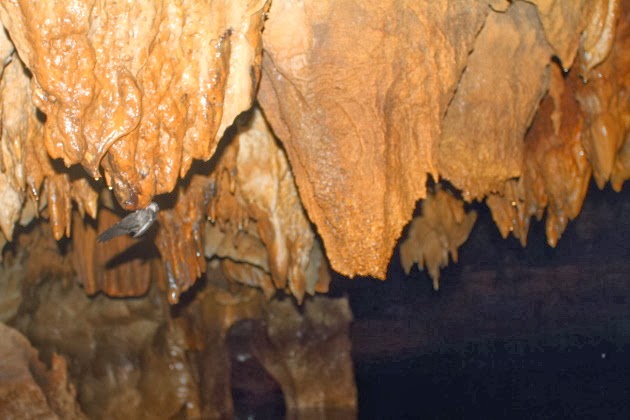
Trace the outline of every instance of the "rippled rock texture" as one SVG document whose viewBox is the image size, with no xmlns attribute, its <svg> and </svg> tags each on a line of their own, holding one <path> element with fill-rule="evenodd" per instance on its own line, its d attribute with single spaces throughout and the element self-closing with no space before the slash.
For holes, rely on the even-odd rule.
<svg viewBox="0 0 630 420">
<path fill-rule="evenodd" d="M 342 0 L 300 3 L 277 1 L 215 3 L 142 1 L 133 3 L 72 1 L 40 4 L 18 0 L 3 3 L 0 14 L 6 32 L 0 36 L 2 118 L 1 231 L 10 242 L 16 222 L 26 224 L 35 216 L 49 217 L 55 239 L 71 235 L 73 226 L 84 244 L 87 267 L 81 279 L 92 290 L 126 295 L 123 287 L 96 286 L 100 263 L 92 261 L 91 239 L 73 219 L 87 215 L 104 227 L 98 208 L 135 210 L 155 199 L 164 207 L 155 241 L 164 263 L 172 303 L 205 271 L 205 257 L 219 256 L 229 277 L 262 288 L 267 295 L 284 287 L 299 298 L 326 289 L 323 250 L 333 268 L 343 274 L 383 277 L 393 249 L 418 200 L 425 197 L 427 176 L 452 183 L 466 201 L 487 199 L 502 233 L 514 232 L 524 243 L 530 217 L 547 214 L 549 244 L 556 243 L 568 221 L 578 214 L 591 173 L 602 188 L 609 179 L 618 190 L 630 173 L 627 166 L 627 1 L 565 2 L 454 1 L 425 4 Z M 230 129 L 238 115 L 250 108 L 257 95 L 261 108 Z M 133 292 L 147 290 L 141 274 Z"/>
<path fill-rule="evenodd" d="M 488 204 L 502 236 L 513 234 L 525 245 L 532 217 L 545 218 L 548 243 L 555 247 L 569 221 L 579 214 L 591 177 L 601 189 L 609 182 L 618 191 L 630 176 L 630 0 L 559 1 L 452 0 L 439 2 L 331 0 L 265 0 L 224 2 L 143 0 L 134 2 L 71 0 L 48 2 L 9 0 L 0 3 L 0 110 L 0 243 L 14 242 L 10 252 L 34 245 L 33 234 L 45 245 L 37 259 L 63 258 L 61 279 L 81 284 L 85 293 L 125 297 L 162 294 L 169 304 L 190 305 L 185 294 L 210 268 L 220 270 L 224 288 L 246 296 L 254 289 L 260 302 L 286 292 L 299 303 L 328 290 L 331 268 L 344 275 L 384 277 L 394 248 L 419 201 L 425 199 L 422 215 L 413 221 L 401 255 L 406 271 L 415 263 L 427 267 L 437 286 L 439 270 L 467 237 L 476 219 L 464 208 L 474 200 Z M 128 212 L 146 207 L 152 200 L 161 205 L 156 227 L 141 239 L 121 238 L 99 245 L 94 238 Z M 134 337 L 171 343 L 181 339 L 159 311 L 142 313 L 151 327 Z M 199 400 L 182 406 L 181 391 L 198 379 L 184 379 L 165 411 L 183 409 L 193 417 L 213 404 Z M 11 314 L 16 310 L 15 293 L 9 293 L 1 312 Z M 167 364 L 171 355 L 144 355 L 148 363 Z M 288 357 L 279 378 L 292 378 L 293 368 Z M 119 401 L 137 401 L 133 391 Z M 124 362 L 112 375 L 125 375 Z"/>
<path fill-rule="evenodd" d="M 340 1 L 273 4 L 265 31 L 262 81 L 259 99 L 274 132 L 281 138 L 289 156 L 304 205 L 322 237 L 333 268 L 347 275 L 366 274 L 382 277 L 399 232 L 409 219 L 416 200 L 425 197 L 426 174 L 448 181 L 462 191 L 464 200 L 480 199 L 495 193 L 516 207 L 508 189 L 523 177 L 533 155 L 524 136 L 538 112 L 538 119 L 553 118 L 557 126 L 561 113 L 539 107 L 541 98 L 554 95 L 559 109 L 561 94 L 574 101 L 582 90 L 590 92 L 603 83 L 599 75 L 616 57 L 616 48 L 623 49 L 628 6 L 609 1 L 572 3 L 560 2 L 492 2 L 434 2 L 426 5 L 393 3 Z M 550 160 L 561 167 L 578 166 L 547 175 L 554 199 L 548 241 L 553 244 L 582 201 L 591 166 L 602 166 L 595 153 L 600 148 L 608 152 L 604 163 L 610 167 L 621 149 L 622 140 L 595 141 L 589 149 L 588 133 L 592 124 L 575 125 L 594 111 L 593 106 L 605 109 L 599 121 L 612 121 L 625 127 L 610 134 L 624 139 L 628 130 L 624 118 L 605 118 L 610 107 L 628 109 L 626 89 L 618 89 L 616 100 L 593 93 L 593 104 L 567 110 L 561 135 L 567 130 L 581 137 L 572 154 L 556 154 Z M 551 73 L 561 67 L 570 73 L 567 78 L 552 82 Z M 300 36 L 289 30 L 291 21 L 300 21 Z M 511 218 L 497 223 L 502 231 L 510 230 Z M 572 81 L 580 76 L 591 83 L 577 87 Z M 616 83 L 627 79 L 625 70 L 620 70 Z M 596 132 L 607 138 L 609 131 L 601 129 Z M 548 203 L 539 201 L 543 211 Z"/>
<path fill-rule="evenodd" d="M 172 191 L 180 175 L 187 174 L 193 159 L 210 159 L 221 136 L 237 115 L 251 106 L 260 69 L 261 37 L 265 1 L 224 3 L 220 5 L 197 1 L 163 2 L 150 0 L 130 3 L 112 2 L 68 1 L 40 3 L 25 1 L 8 2 L 3 5 L 1 16 L 21 59 L 32 74 L 31 85 L 33 102 L 47 116 L 44 128 L 44 143 L 52 158 L 61 158 L 66 165 L 79 164 L 94 178 L 101 177 L 101 165 L 109 186 L 113 187 L 120 204 L 126 208 L 145 207 L 154 195 Z"/>
</svg>

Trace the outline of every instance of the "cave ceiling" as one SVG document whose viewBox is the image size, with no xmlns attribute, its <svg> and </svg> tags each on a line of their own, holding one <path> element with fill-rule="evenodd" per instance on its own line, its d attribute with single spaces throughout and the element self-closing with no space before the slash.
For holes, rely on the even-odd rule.
<svg viewBox="0 0 630 420">
<path fill-rule="evenodd" d="M 601 189 L 609 183 L 619 192 L 630 173 L 630 0 L 446 1 L 442 2 L 329 0 L 177 1 L 144 0 L 133 2 L 70 0 L 44 2 L 12 0 L 0 2 L 0 60 L 1 64 L 0 215 L 1 242 L 17 241 L 15 234 L 38 218 L 48 221 L 50 235 L 59 241 L 71 238 L 69 248 L 78 282 L 91 294 L 101 291 L 118 297 L 144 294 L 155 277 L 173 304 L 205 272 L 207 263 L 220 265 L 229 280 L 261 289 L 267 296 L 284 289 L 301 301 L 305 295 L 328 291 L 329 267 L 344 275 L 384 278 L 394 250 L 420 199 L 426 201 L 401 250 L 403 267 L 426 266 L 437 285 L 439 269 L 455 256 L 476 222 L 466 203 L 477 201 L 487 204 L 503 237 L 513 233 L 525 246 L 531 218 L 545 219 L 548 243 L 554 247 L 568 223 L 579 214 L 591 177 Z M 157 227 L 141 240 L 122 237 L 97 245 L 96 236 L 127 212 L 144 208 L 154 200 L 160 204 Z M 160 258 L 149 262 L 123 258 L 113 267 L 111 261 L 132 247 L 153 248 Z"/>
</svg>

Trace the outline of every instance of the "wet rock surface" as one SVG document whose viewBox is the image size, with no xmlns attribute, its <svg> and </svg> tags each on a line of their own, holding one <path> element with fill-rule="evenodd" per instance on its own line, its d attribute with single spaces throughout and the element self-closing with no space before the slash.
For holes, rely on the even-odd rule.
<svg viewBox="0 0 630 420">
<path fill-rule="evenodd" d="M 0 17 L 6 30 L 1 39 L 3 120 L 0 195 L 4 203 L 0 226 L 6 241 L 11 241 L 14 226 L 40 216 L 49 219 L 55 239 L 71 235 L 76 218 L 98 218 L 99 206 L 117 211 L 143 208 L 157 195 L 164 208 L 155 240 L 164 264 L 171 303 L 204 272 L 203 254 L 209 236 L 226 235 L 210 242 L 209 250 L 220 250 L 225 271 L 235 279 L 261 287 L 270 295 L 274 289 L 287 289 L 298 298 L 327 289 L 320 269 L 324 253 L 333 269 L 345 275 L 384 276 L 392 251 L 418 200 L 426 197 L 426 176 L 450 182 L 466 201 L 487 199 L 502 234 L 512 232 L 525 242 L 529 218 L 548 212 L 548 242 L 555 246 L 567 222 L 577 215 L 591 172 L 601 188 L 609 179 L 618 191 L 627 177 L 626 149 L 628 101 L 625 44 L 628 36 L 627 1 L 585 2 L 575 6 L 553 1 L 523 2 L 485 1 L 419 5 L 341 0 L 324 2 L 237 2 L 225 7 L 190 1 L 172 6 L 150 1 L 129 5 L 114 3 L 58 2 L 39 14 L 29 2 L 12 1 L 0 7 Z M 237 232 L 248 244 L 241 253 L 216 248 L 218 242 L 233 250 Z M 112 293 L 143 293 L 146 280 L 128 289 L 119 284 Z M 245 122 L 235 119 L 256 100 L 261 106 Z M 86 278 L 91 290 L 103 289 L 94 278 Z M 115 204 L 105 187 L 112 188 Z"/>
<path fill-rule="evenodd" d="M 546 242 L 553 248 L 580 213 L 590 182 L 619 192 L 630 175 L 629 0 L 563 2 L 554 0 L 413 2 L 336 0 L 207 2 L 188 0 L 173 3 L 148 0 L 132 3 L 67 0 L 43 3 L 14 0 L 0 4 L 0 220 L 2 254 L 0 320 L 18 328 L 40 352 L 45 368 L 24 368 L 16 375 L 39 400 L 42 414 L 62 416 L 34 371 L 53 376 L 63 388 L 66 368 L 86 416 L 124 418 L 229 416 L 234 411 L 230 389 L 228 332 L 236 322 L 254 320 L 252 354 L 270 375 L 269 388 L 284 392 L 286 412 L 309 407 L 321 412 L 335 405 L 353 410 L 356 391 L 350 371 L 348 327 L 351 317 L 343 302 L 312 297 L 331 288 L 331 268 L 343 275 L 385 278 L 397 243 L 405 233 L 399 255 L 408 276 L 416 263 L 430 272 L 436 289 L 441 269 L 457 255 L 475 224 L 475 212 L 486 205 L 503 239 L 511 234 L 526 246 L 535 222 L 544 218 Z M 129 212 L 144 208 L 154 200 L 161 208 L 154 226 L 141 238 L 121 237 L 102 245 L 94 238 Z M 419 199 L 422 213 L 412 220 Z M 318 380 L 302 364 L 322 374 Z M 71 386 L 61 399 L 73 399 Z M 15 346 L 29 348 L 17 339 Z"/>
<path fill-rule="evenodd" d="M 26 338 L 16 330 L 0 323 L 0 333 L 2 337 L 0 341 L 0 414 L 3 418 L 38 419 L 55 419 L 59 418 L 76 419 L 85 419 L 86 417 L 77 404 L 75 387 L 69 382 L 66 359 L 54 353 L 51 360 L 52 367 L 48 369 L 38 358 L 37 350 L 33 348 Z"/>
<path fill-rule="evenodd" d="M 156 280 L 143 296 L 124 299 L 98 294 L 90 298 L 75 280 L 76 272 L 71 268 L 72 251 L 60 252 L 52 238 L 36 228 L 19 234 L 22 244 L 31 241 L 15 254 L 7 253 L 0 277 L 2 320 L 20 330 L 28 340 L 15 331 L 3 335 L 2 344 L 8 346 L 6 351 L 24 352 L 27 371 L 14 371 L 20 366 L 15 358 L 7 357 L 2 373 L 25 385 L 17 391 L 21 398 L 39 398 L 34 418 L 50 412 L 66 418 L 69 409 L 76 406 L 77 418 L 84 414 L 90 418 L 224 418 L 246 408 L 246 404 L 233 405 L 231 377 L 231 363 L 240 363 L 243 356 L 257 361 L 259 376 L 235 385 L 258 396 L 254 402 L 276 401 L 283 397 L 288 411 L 293 412 L 339 408 L 352 413 L 356 406 L 356 392 L 350 355 L 349 325 L 351 318 L 346 299 L 311 298 L 304 303 L 305 313 L 301 312 L 292 298 L 268 300 L 260 290 L 230 282 L 219 269 L 211 269 L 203 287 L 198 287 L 177 306 L 172 307 Z M 7 413 L 25 410 L 20 399 L 4 407 Z M 38 348 L 41 360 L 52 365 L 53 372 L 49 374 L 28 341 Z M 28 369 L 36 369 L 37 383 L 29 383 Z M 232 336 L 237 336 L 241 345 L 231 349 Z M 58 403 L 46 393 L 61 392 Z M 240 321 L 255 327 L 237 329 Z M 61 412 L 49 404 L 65 404 Z M 11 350 L 10 345 L 23 346 L 24 350 Z M 39 375 L 47 382 L 41 386 Z"/>
</svg>

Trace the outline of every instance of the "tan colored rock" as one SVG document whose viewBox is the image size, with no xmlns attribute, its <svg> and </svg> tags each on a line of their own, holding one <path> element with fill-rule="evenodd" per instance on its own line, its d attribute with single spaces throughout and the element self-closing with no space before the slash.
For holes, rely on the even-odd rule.
<svg viewBox="0 0 630 420">
<path fill-rule="evenodd" d="M 24 336 L 14 329 L 0 323 L 0 381 L 0 417 L 7 419 L 83 419 L 87 418 L 82 412 L 76 400 L 76 392 L 74 386 L 68 381 L 67 363 L 64 358 L 55 354 L 52 358 L 52 366 L 50 370 L 38 359 L 38 353 Z"/>
<path fill-rule="evenodd" d="M 465 200 L 480 199 L 490 192 L 498 190 L 506 180 L 522 175 L 523 147 L 523 137 L 548 86 L 548 67 L 551 53 L 536 14 L 536 8 L 528 3 L 516 2 L 504 13 L 491 13 L 477 39 L 454 97 L 444 118 L 442 137 L 439 146 L 439 167 L 440 175 L 462 190 Z"/>
<path fill-rule="evenodd" d="M 614 55 L 618 44 L 623 49 L 624 18 L 620 19 L 619 30 L 609 26 L 616 21 L 618 5 L 613 1 L 590 2 L 582 8 L 569 11 L 567 3 L 537 2 L 546 36 L 558 51 L 572 52 L 576 37 L 566 32 L 564 36 L 555 28 L 564 20 L 579 21 L 578 29 L 588 25 L 585 36 L 581 38 L 579 64 L 580 71 L 597 65 L 613 50 L 608 59 L 589 74 L 579 74 L 589 83 L 585 85 L 578 81 L 578 68 L 567 76 L 553 66 L 549 94 L 538 106 L 536 118 L 527 132 L 524 143 L 516 141 L 510 151 L 521 149 L 521 161 L 508 159 L 506 154 L 497 154 L 483 166 L 485 171 L 494 164 L 504 168 L 507 158 L 517 179 L 510 179 L 509 172 L 505 172 L 504 183 L 499 182 L 478 195 L 478 199 L 492 190 L 486 201 L 504 238 L 511 232 L 525 245 L 531 217 L 541 219 L 546 212 L 546 231 L 549 245 L 555 246 L 568 222 L 579 214 L 589 183 L 592 163 L 597 182 L 601 187 L 611 175 L 616 157 L 625 136 L 619 105 L 625 100 L 617 100 L 625 95 L 623 70 L 615 70 L 615 77 L 602 77 L 602 72 L 610 65 L 620 68 L 627 68 L 615 62 L 624 55 Z M 468 171 L 466 177 L 461 177 L 465 185 L 480 181 L 473 165 L 467 164 L 461 173 Z M 483 152 L 471 149 L 463 156 L 486 156 Z M 479 107 L 474 107 L 464 114 L 476 118 Z M 620 39 L 612 44 L 610 31 Z M 491 141 L 491 147 L 496 147 L 497 141 Z M 447 113 L 445 125 L 450 126 Z M 523 83 L 521 77 L 515 86 Z M 524 74 L 530 74 L 535 70 L 531 69 Z M 623 172 L 621 162 L 617 167 Z M 582 107 L 577 106 L 576 96 Z M 470 128 L 479 125 L 471 123 Z"/>
<path fill-rule="evenodd" d="M 204 225 L 206 217 L 206 209 L 212 193 L 213 183 L 210 177 L 196 174 L 192 176 L 188 185 L 179 189 L 176 204 L 172 209 L 165 209 L 159 212 L 158 217 L 159 229 L 155 239 L 165 268 L 165 287 L 168 299 L 171 304 L 177 303 L 181 293 L 189 289 L 205 271 L 206 265 L 203 250 L 203 243 Z"/>
<path fill-rule="evenodd" d="M 588 23 L 582 35 L 580 50 L 581 59 L 579 64 L 582 77 L 589 78 L 589 71 L 605 60 L 609 53 L 613 44 L 620 11 L 624 10 L 627 11 L 628 5 L 627 0 L 623 6 L 620 5 L 625 0 L 596 0 L 598 1 L 589 2 L 587 7 L 590 18 L 586 19 Z"/>
<path fill-rule="evenodd" d="M 582 45 L 582 54 L 590 57 L 588 66 L 592 67 L 598 64 L 607 53 L 606 49 L 610 49 L 610 32 L 613 27 L 618 8 L 619 0 L 528 0 L 528 2 L 535 4 L 545 33 L 545 37 L 554 50 L 554 55 L 558 57 L 564 70 L 568 71 L 572 66 L 578 52 L 578 46 Z"/>
<path fill-rule="evenodd" d="M 74 1 L 38 3 L 17 0 L 1 4 L 0 16 L 26 66 L 33 73 L 34 102 L 46 115 L 45 146 L 53 158 L 62 158 L 66 165 L 81 163 L 93 177 L 99 178 L 102 162 L 108 185 L 112 186 L 121 205 L 128 209 L 145 207 L 154 195 L 172 191 L 180 175 L 185 175 L 194 159 L 209 159 L 214 152 L 218 140 L 237 115 L 251 106 L 260 70 L 261 32 L 266 1 L 215 3 L 187 0 L 175 3 L 146 0 L 134 3 Z"/>
<path fill-rule="evenodd" d="M 317 291 L 326 290 L 329 278 L 320 268 L 326 264 L 298 196 L 296 187 L 285 156 L 259 110 L 255 110 L 227 142 L 211 164 L 200 165 L 197 171 L 179 191 L 174 208 L 161 211 L 158 217 L 160 225 L 156 241 L 165 262 L 169 300 L 176 303 L 180 293 L 191 287 L 206 269 L 206 258 L 218 257 L 231 259 L 223 264 L 229 279 L 262 288 L 269 297 L 278 289 L 286 289 L 301 301 L 306 293 L 313 294 Z"/>
<path fill-rule="evenodd" d="M 77 272 L 77 282 L 81 284 L 88 295 L 93 295 L 101 291 L 110 296 L 139 296 L 147 293 L 152 278 L 156 280 L 163 276 L 162 263 L 157 260 L 157 252 L 150 252 L 155 249 L 142 239 L 134 240 L 127 236 L 117 237 L 106 243 L 99 243 L 95 240 L 98 234 L 119 221 L 119 217 L 107 209 L 103 209 L 99 212 L 97 223 L 93 223 L 75 214 L 73 218 L 72 260 Z"/>
<path fill-rule="evenodd" d="M 612 28 L 612 34 L 605 35 L 613 39 L 607 39 L 605 45 L 609 46 L 606 52 L 604 61 L 583 76 L 587 82 L 577 89 L 576 95 L 586 119 L 586 124 L 583 143 L 593 167 L 593 175 L 599 188 L 603 188 L 606 182 L 610 180 L 615 190 L 620 191 L 624 181 L 630 177 L 630 99 L 630 56 L 628 52 L 630 48 L 630 2 L 624 1 L 619 13 L 618 25 Z M 591 67 L 589 55 L 584 54 L 582 67 Z M 608 17 L 606 23 L 617 16 Z"/>
<path fill-rule="evenodd" d="M 268 121 L 285 148 L 305 207 L 310 218 L 316 225 L 333 268 L 345 275 L 372 275 L 383 278 L 392 251 L 403 227 L 410 218 L 416 201 L 425 196 L 426 173 L 437 175 L 436 148 L 440 135 L 440 123 L 476 35 L 490 10 L 486 2 L 455 1 L 439 2 L 356 1 L 352 0 L 324 1 L 311 0 L 302 2 L 274 1 L 265 26 L 263 68 L 259 99 Z"/>
<path fill-rule="evenodd" d="M 512 229 L 525 242 L 530 218 L 548 210 L 548 241 L 555 244 L 568 220 L 578 213 L 590 169 L 577 157 L 580 121 L 565 121 L 558 108 L 577 94 L 584 117 L 581 140 L 600 187 L 610 179 L 617 190 L 630 175 L 627 92 L 627 0 L 572 0 L 411 2 L 338 0 L 294 2 L 261 0 L 223 4 L 187 0 L 171 3 L 145 0 L 131 4 L 64 0 L 40 5 L 24 0 L 12 0 L 0 4 L 0 17 L 11 39 L 0 33 L 2 132 L 0 140 L 0 245 L 12 238 L 14 226 L 40 215 L 49 219 L 54 238 L 68 237 L 84 215 L 97 218 L 98 200 L 107 183 L 126 210 L 145 206 L 156 194 L 164 194 L 157 245 L 166 264 L 166 283 L 172 303 L 206 270 L 206 258 L 219 258 L 229 279 L 262 288 L 267 296 L 282 288 L 299 298 L 327 289 L 328 277 L 323 249 L 341 274 L 383 276 L 394 246 L 417 201 L 425 196 L 426 173 L 450 181 L 469 200 L 491 194 L 488 202 L 504 236 Z M 238 140 L 215 148 L 233 119 L 251 105 L 261 73 L 263 24 L 266 54 L 259 98 L 266 118 L 287 153 L 290 166 L 258 112 L 249 128 L 239 127 Z M 83 269 L 86 290 L 133 294 L 147 289 L 146 272 L 126 286 L 124 280 L 99 281 L 98 269 Z M 554 105 L 538 103 L 547 89 L 548 68 L 554 55 L 576 71 L 563 75 L 574 84 L 577 70 L 588 85 L 550 87 Z M 537 108 L 541 119 L 531 131 L 550 134 L 547 117 L 568 129 L 567 140 L 522 140 Z M 101 266 L 107 253 L 85 258 L 82 268 Z M 78 240 L 86 256 L 95 249 L 85 242 L 93 239 L 82 230 Z M 322 237 L 323 246 L 316 240 L 303 206 Z M 105 182 L 89 180 L 80 165 L 93 177 L 105 177 Z"/>
<path fill-rule="evenodd" d="M 0 85 L 0 93 L 2 113 L 2 136 L 0 140 L 0 203 L 0 227 L 5 239 L 9 241 L 13 240 L 13 230 L 20 217 L 25 198 L 24 192 L 26 185 L 24 162 L 24 143 L 29 137 L 29 129 L 32 125 L 39 126 L 36 122 L 24 118 L 25 112 L 34 110 L 28 95 L 28 78 L 23 74 L 24 70 L 18 60 L 13 61 L 13 46 L 4 33 L 0 34 L 0 59 L 2 63 L 2 69 Z"/>
<path fill-rule="evenodd" d="M 435 193 L 427 196 L 422 202 L 422 215 L 413 219 L 410 225 L 406 240 L 402 241 L 400 248 L 400 262 L 407 276 L 415 264 L 421 270 L 426 267 L 433 281 L 433 290 L 439 290 L 439 281 L 440 269 L 448 265 L 450 258 L 456 263 L 458 259 L 458 249 L 467 239 L 477 219 L 476 211 L 465 212 L 462 201 L 438 187 Z"/>
<path fill-rule="evenodd" d="M 289 418 L 311 417 L 316 413 L 344 409 L 351 418 L 356 411 L 356 387 L 352 370 L 349 335 L 351 316 L 347 298 L 336 299 L 320 296 L 306 298 L 303 306 L 298 307 L 293 299 L 268 299 L 258 290 L 235 284 L 226 284 L 220 271 L 210 270 L 207 278 L 208 284 L 182 312 L 180 321 L 187 325 L 190 360 L 194 360 L 199 373 L 203 418 L 222 418 L 235 416 L 230 389 L 234 358 L 230 358 L 230 338 L 234 337 L 233 330 L 238 329 L 238 352 L 243 352 L 242 356 L 258 360 L 262 366 L 275 379 L 282 389 Z"/>
<path fill-rule="evenodd" d="M 504 239 L 511 231 L 525 247 L 531 218 L 535 216 L 539 221 L 546 212 L 546 232 L 549 245 L 555 246 L 567 225 L 568 221 L 577 217 L 584 201 L 591 177 L 591 165 L 588 160 L 583 144 L 584 119 L 575 98 L 575 89 L 580 83 L 576 71 L 565 79 L 559 67 L 553 66 L 551 74 L 549 93 L 541 103 L 531 127 L 525 137 L 525 148 L 523 158 L 523 175 L 517 180 L 508 180 L 499 192 L 490 194 L 486 201 L 492 212 L 493 217 Z"/>
<path fill-rule="evenodd" d="M 41 210 L 48 207 L 44 215 L 50 218 L 54 237 L 58 239 L 70 235 L 72 202 L 76 202 L 81 212 L 96 217 L 98 195 L 96 186 L 87 181 L 77 167 L 68 169 L 51 160 L 45 150 L 42 120 L 42 116 L 31 101 L 31 81 L 21 61 L 14 55 L 0 55 L 6 64 L 3 69 L 0 84 L 0 94 L 2 110 L 2 137 L 0 141 L 1 170 L 0 175 L 0 199 L 2 203 L 0 214 L 0 226 L 6 239 L 12 239 L 14 225 L 19 221 L 25 225 Z M 4 31 L 0 37 L 0 51 L 6 51 L 2 39 Z"/>
<path fill-rule="evenodd" d="M 90 298 L 76 285 L 69 281 L 64 282 L 60 279 L 71 280 L 70 276 L 44 281 L 29 290 L 29 296 L 38 296 L 31 303 L 29 314 L 18 318 L 17 322 L 29 337 L 33 340 L 44 355 L 56 350 L 73 363 L 71 375 L 83 408 L 90 418 L 132 419 L 170 418 L 178 413 L 185 413 L 192 418 L 199 418 L 198 407 L 199 389 L 191 377 L 192 372 L 187 360 L 183 356 L 188 348 L 180 339 L 181 333 L 176 327 L 168 328 L 163 317 L 168 311 L 168 305 L 156 289 L 143 298 L 125 299 L 113 299 L 100 295 Z"/>
<path fill-rule="evenodd" d="M 269 280 L 275 289 L 286 289 L 301 301 L 306 293 L 313 295 L 316 291 L 327 290 L 328 279 L 326 262 L 303 209 L 286 157 L 259 111 L 255 110 L 245 126 L 240 127 L 232 143 L 227 146 L 214 171 L 216 178 L 216 193 L 209 205 L 209 218 L 216 226 L 206 228 L 209 234 L 221 236 L 206 239 L 206 257 L 217 256 L 251 264 L 255 270 L 239 268 L 232 262 L 223 263 L 229 278 L 252 285 L 255 278 L 260 280 L 259 286 L 270 296 L 273 292 Z"/>
<path fill-rule="evenodd" d="M 301 418 L 300 412 L 324 413 L 326 409 L 346 410 L 346 418 L 354 417 L 357 401 L 357 393 L 352 366 L 349 335 L 349 328 L 352 317 L 347 299 L 334 299 L 318 296 L 306 301 L 302 312 L 289 300 L 274 300 L 267 305 L 263 319 L 264 325 L 252 342 L 252 351 L 266 369 L 282 387 L 288 416 L 294 418 Z"/>
</svg>

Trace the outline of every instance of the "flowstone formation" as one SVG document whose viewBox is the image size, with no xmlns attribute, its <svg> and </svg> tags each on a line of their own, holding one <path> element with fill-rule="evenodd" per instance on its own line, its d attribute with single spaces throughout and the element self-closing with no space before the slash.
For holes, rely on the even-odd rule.
<svg viewBox="0 0 630 420">
<path fill-rule="evenodd" d="M 197 1 L 174 3 L 143 1 L 134 3 L 74 1 L 36 3 L 25 1 L 4 2 L 0 15 L 21 60 L 32 74 L 31 85 L 33 102 L 46 116 L 43 141 L 51 157 L 62 159 L 65 165 L 80 164 L 95 179 L 101 178 L 101 166 L 108 186 L 113 188 L 120 204 L 127 209 L 145 207 L 154 195 L 172 191 L 180 175 L 187 173 L 194 159 L 210 159 L 218 141 L 237 115 L 251 106 L 260 72 L 262 23 L 267 1 L 233 2 L 220 6 Z"/>
<path fill-rule="evenodd" d="M 101 230 L 99 208 L 135 210 L 155 199 L 161 202 L 160 227 L 154 239 L 164 263 L 172 303 L 205 272 L 206 257 L 217 256 L 231 278 L 262 288 L 268 296 L 276 289 L 287 289 L 301 301 L 304 295 L 326 290 L 324 253 L 333 269 L 345 275 L 370 275 L 383 278 L 394 247 L 418 200 L 426 197 L 427 176 L 452 183 L 466 201 L 487 199 L 502 234 L 512 232 L 524 242 L 530 217 L 547 215 L 549 244 L 555 245 L 568 221 L 578 214 L 591 173 L 601 188 L 609 179 L 618 190 L 628 176 L 628 69 L 625 48 L 628 37 L 627 2 L 488 1 L 409 4 L 340 0 L 321 2 L 235 2 L 222 6 L 189 1 L 175 4 L 145 1 L 128 5 L 120 3 L 59 2 L 38 6 L 25 1 L 5 2 L 0 9 L 0 17 L 6 30 L 0 37 L 2 116 L 1 231 L 10 242 L 16 223 L 27 224 L 38 215 L 49 219 L 55 239 L 71 236 L 75 218 L 91 217 Z M 97 287 L 92 268 L 81 276 L 89 291 L 125 294 L 122 288 Z M 228 130 L 238 115 L 250 109 L 256 96 L 262 108 L 235 129 Z M 92 254 L 88 237 L 81 259 Z M 140 293 L 147 288 L 143 281 L 130 289 Z M 246 243 L 235 256 L 236 240 Z"/>
<path fill-rule="evenodd" d="M 552 93 L 550 73 L 561 67 L 568 77 L 562 81 L 566 96 L 580 100 L 580 115 L 590 116 L 582 127 L 565 127 L 583 134 L 584 156 L 564 155 L 568 161 L 556 161 L 564 167 L 585 157 L 596 173 L 603 170 L 602 182 L 607 181 L 613 161 L 620 166 L 618 186 L 625 180 L 622 144 L 627 135 L 627 122 L 621 115 L 627 113 L 627 67 L 617 67 L 626 32 L 628 2 L 606 1 L 568 3 L 556 1 L 431 2 L 427 4 L 341 0 L 320 2 L 274 2 L 265 26 L 263 68 L 259 100 L 272 127 L 285 146 L 305 208 L 317 226 L 333 268 L 346 275 L 362 274 L 383 277 L 391 252 L 418 199 L 425 198 L 426 174 L 446 180 L 462 191 L 464 200 L 482 199 L 492 193 L 506 198 L 509 185 L 522 178 L 530 156 L 524 136 L 539 110 L 540 99 Z M 554 206 L 550 243 L 555 243 L 553 231 L 562 232 L 564 220 L 574 217 L 575 202 L 570 208 Z M 555 202 L 582 199 L 583 183 L 572 180 L 564 192 L 555 187 Z M 613 93 L 596 86 L 614 83 L 621 88 Z M 619 71 L 607 83 L 606 69 L 612 66 Z M 572 78 L 581 78 L 588 84 L 573 88 Z M 587 148 L 593 130 L 600 139 Z M 588 104 L 580 92 L 592 92 Z M 562 173 L 552 173 L 560 180 L 548 182 L 563 183 Z M 587 168 L 575 169 L 586 179 Z M 297 35 L 289 22 L 299 22 Z M 507 222 L 498 222 L 503 232 Z"/>
<path fill-rule="evenodd" d="M 35 245 L 34 236 L 46 245 L 41 254 L 29 253 L 30 258 L 64 258 L 55 280 L 81 284 L 84 292 L 118 297 L 161 296 L 171 305 L 194 305 L 208 271 L 220 273 L 221 287 L 238 297 L 252 292 L 264 303 L 286 294 L 299 305 L 328 290 L 331 268 L 346 276 L 364 275 L 384 279 L 394 249 L 419 200 L 424 200 L 422 216 L 412 221 L 400 255 L 406 271 L 415 263 L 427 267 L 437 288 L 439 272 L 466 239 L 476 219 L 465 207 L 475 200 L 488 206 L 503 237 L 513 233 L 525 246 L 532 217 L 545 218 L 548 243 L 555 247 L 569 221 L 579 214 L 591 177 L 601 189 L 609 182 L 618 191 L 630 176 L 630 0 L 561 1 L 450 0 L 441 2 L 330 0 L 267 0 L 220 2 L 143 0 L 135 2 L 69 0 L 46 2 L 10 0 L 0 3 L 0 110 L 0 245 L 10 242 L 5 258 Z M 138 241 L 123 236 L 103 245 L 94 238 L 127 212 L 146 207 L 153 200 L 161 207 L 156 226 Z M 281 386 L 294 406 L 349 403 L 352 391 L 332 397 L 316 388 Z M 268 325 L 264 361 L 279 357 L 288 359 L 267 364 L 281 383 L 300 375 L 288 352 L 269 350 L 275 339 Z M 165 411 L 183 409 L 193 417 L 214 404 L 194 397 L 178 400 Z M 6 322 L 17 319 L 16 305 L 26 312 L 13 288 L 2 304 Z M 171 332 L 174 317 L 149 311 Z M 345 335 L 343 311 L 337 311 L 339 322 L 327 325 Z M 226 310 L 211 321 L 221 326 L 235 314 Z M 168 333 L 144 335 L 168 342 Z M 37 275 L 37 259 L 27 265 Z M 121 398 L 141 399 L 135 391 Z"/>
</svg>

